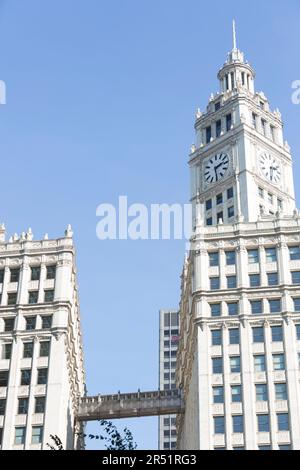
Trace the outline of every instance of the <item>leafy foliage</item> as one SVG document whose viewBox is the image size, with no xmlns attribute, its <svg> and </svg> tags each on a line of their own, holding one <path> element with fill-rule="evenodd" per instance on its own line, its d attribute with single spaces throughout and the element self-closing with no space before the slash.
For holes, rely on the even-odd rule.
<svg viewBox="0 0 300 470">
<path fill-rule="evenodd" d="M 105 420 L 101 420 L 99 425 L 103 427 L 103 434 L 96 435 L 92 434 L 77 433 L 78 437 L 99 440 L 103 441 L 105 446 L 106 450 L 135 450 L 137 447 L 137 445 L 133 438 L 131 431 L 127 427 L 123 429 L 123 433 L 119 432 L 115 425 L 110 421 Z M 64 450 L 62 442 L 60 438 L 56 435 L 50 435 L 52 443 L 51 444 L 47 443 L 47 447 L 51 450 Z"/>
<path fill-rule="evenodd" d="M 134 450 L 137 448 L 137 444 L 135 443 L 131 432 L 128 428 L 124 428 L 123 434 L 119 432 L 115 425 L 110 421 L 104 420 L 100 420 L 100 426 L 103 426 L 104 435 L 82 434 L 78 434 L 83 437 L 87 437 L 90 439 L 100 440 L 104 441 L 105 448 L 108 450 Z"/>
</svg>

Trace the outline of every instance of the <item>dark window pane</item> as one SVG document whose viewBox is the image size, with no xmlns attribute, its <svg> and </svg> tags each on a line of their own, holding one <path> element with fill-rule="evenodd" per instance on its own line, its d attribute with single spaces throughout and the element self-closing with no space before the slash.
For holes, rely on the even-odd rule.
<svg viewBox="0 0 300 470">
<path fill-rule="evenodd" d="M 5 371 L 7 370 L 3 371 L 0 371 L 0 387 L 7 387 L 8 385 L 9 371 Z"/>
<path fill-rule="evenodd" d="M 52 266 L 47 266 L 47 273 L 46 278 L 49 279 L 55 279 L 56 271 L 56 266 L 54 265 L 50 265 Z"/>
<path fill-rule="evenodd" d="M 249 274 L 250 287 L 259 287 L 260 285 L 260 275 L 258 274 L 251 274 L 250 276 Z"/>
<path fill-rule="evenodd" d="M 29 292 L 29 304 L 36 304 L 38 301 L 38 291 L 33 291 Z"/>
<path fill-rule="evenodd" d="M 227 251 L 226 253 L 225 251 L 226 259 L 226 264 L 229 265 L 235 265 L 236 263 L 236 255 L 235 251 Z"/>
<path fill-rule="evenodd" d="M 44 397 L 36 397 L 35 400 L 35 413 L 44 413 L 45 409 L 45 404 L 46 398 Z"/>
<path fill-rule="evenodd" d="M 32 358 L 33 354 L 33 342 L 27 342 L 25 343 L 24 344 L 23 357 L 26 358 Z"/>
<path fill-rule="evenodd" d="M 26 330 L 34 330 L 36 326 L 36 317 L 27 317 L 25 318 L 26 322 Z"/>
<path fill-rule="evenodd" d="M 34 281 L 39 280 L 40 278 L 40 267 L 32 267 L 31 270 L 31 280 Z"/>
<path fill-rule="evenodd" d="M 19 277 L 20 271 L 19 269 L 11 269 L 10 272 L 10 282 L 17 282 L 19 281 Z"/>
<path fill-rule="evenodd" d="M 37 384 L 40 385 L 47 384 L 48 369 L 46 368 L 41 368 L 43 369 L 38 369 L 38 377 Z"/>
<path fill-rule="evenodd" d="M 29 369 L 25 369 L 21 370 L 21 386 L 26 386 L 30 385 L 31 381 L 31 370 Z"/>
<path fill-rule="evenodd" d="M 12 332 L 14 329 L 15 318 L 14 317 L 12 318 L 5 318 L 4 321 L 4 331 L 7 332 Z"/>
</svg>

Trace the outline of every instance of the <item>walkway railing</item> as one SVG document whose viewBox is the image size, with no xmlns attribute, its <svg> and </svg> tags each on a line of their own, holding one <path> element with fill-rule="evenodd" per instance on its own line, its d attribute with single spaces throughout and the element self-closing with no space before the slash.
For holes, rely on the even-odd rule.
<svg viewBox="0 0 300 470">
<path fill-rule="evenodd" d="M 77 415 L 77 421 L 88 421 L 106 419 L 114 419 L 134 417 L 145 416 L 151 416 L 182 413 L 184 410 L 184 406 L 180 390 L 172 390 L 156 391 L 131 393 L 108 395 L 101 395 L 81 398 Z"/>
</svg>

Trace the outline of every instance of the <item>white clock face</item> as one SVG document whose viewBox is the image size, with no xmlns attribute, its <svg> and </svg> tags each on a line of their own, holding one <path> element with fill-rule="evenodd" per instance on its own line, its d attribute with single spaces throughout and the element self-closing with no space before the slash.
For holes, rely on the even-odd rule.
<svg viewBox="0 0 300 470">
<path fill-rule="evenodd" d="M 273 183 L 279 183 L 281 179 L 281 168 L 279 163 L 274 157 L 267 153 L 264 153 L 260 155 L 259 162 L 260 168 L 264 177 Z"/>
<path fill-rule="evenodd" d="M 207 160 L 204 167 L 204 178 L 207 183 L 213 183 L 217 182 L 224 177 L 229 167 L 229 156 L 225 153 L 219 153 Z"/>
</svg>

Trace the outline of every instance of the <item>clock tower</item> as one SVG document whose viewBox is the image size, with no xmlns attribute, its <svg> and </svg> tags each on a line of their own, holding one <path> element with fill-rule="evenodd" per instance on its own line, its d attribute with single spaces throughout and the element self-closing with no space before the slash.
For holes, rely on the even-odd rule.
<svg viewBox="0 0 300 470">
<path fill-rule="evenodd" d="M 193 225 L 216 225 L 220 223 L 231 224 L 236 221 L 250 222 L 274 217 L 279 210 L 290 215 L 295 209 L 295 203 L 291 156 L 289 146 L 283 139 L 283 126 L 279 110 L 272 111 L 264 92 L 255 92 L 255 72 L 236 45 L 235 23 L 233 29 L 233 48 L 218 75 L 220 90 L 214 95 L 212 94 L 205 112 L 197 111 L 195 124 L 196 144 L 192 146 L 189 163 L 191 170 L 193 214 Z"/>
<path fill-rule="evenodd" d="M 278 110 L 272 111 L 264 93 L 255 91 L 255 72 L 236 46 L 235 24 L 233 30 L 233 48 L 218 75 L 220 91 L 211 97 L 205 113 L 197 112 L 195 126 L 197 141 L 192 147 L 189 162 L 191 173 L 191 197 L 193 208 L 193 231 L 182 274 L 180 309 L 180 340 L 177 353 L 176 386 L 182 390 L 185 409 L 177 418 L 177 448 L 182 449 L 221 450 L 300 450 L 300 214 L 295 205 L 292 165 L 290 148 L 283 138 L 283 124 Z"/>
</svg>

